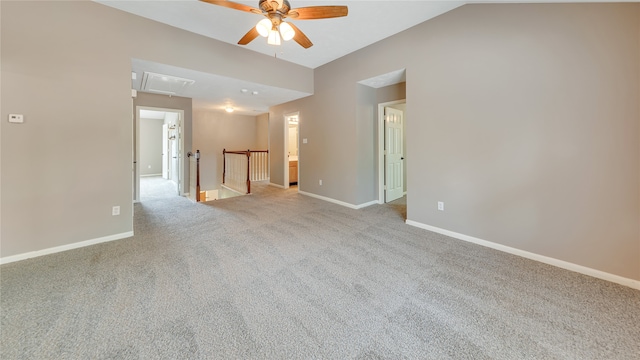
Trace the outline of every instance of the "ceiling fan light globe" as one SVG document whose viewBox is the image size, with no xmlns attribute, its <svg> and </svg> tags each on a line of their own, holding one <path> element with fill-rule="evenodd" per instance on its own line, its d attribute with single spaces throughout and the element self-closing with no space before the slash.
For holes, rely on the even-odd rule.
<svg viewBox="0 0 640 360">
<path fill-rule="evenodd" d="M 280 33 L 284 41 L 288 41 L 292 39 L 295 35 L 295 31 L 290 24 L 284 22 L 280 24 Z"/>
<path fill-rule="evenodd" d="M 266 38 L 269 34 L 272 28 L 272 22 L 268 19 L 264 19 L 260 21 L 259 21 L 257 25 L 256 24 L 256 29 L 261 36 Z"/>
<path fill-rule="evenodd" d="M 267 43 L 270 45 L 281 45 L 281 37 L 279 31 L 276 29 L 272 30 L 271 29 L 268 35 L 268 39 Z"/>
</svg>

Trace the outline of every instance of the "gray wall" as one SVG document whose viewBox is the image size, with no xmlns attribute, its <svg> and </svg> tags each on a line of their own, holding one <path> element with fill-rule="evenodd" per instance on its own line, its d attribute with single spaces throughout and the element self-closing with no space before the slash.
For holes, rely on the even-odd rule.
<svg viewBox="0 0 640 360">
<path fill-rule="evenodd" d="M 223 158 L 222 154 L 223 148 L 230 151 L 247 150 L 266 150 L 260 145 L 265 143 L 265 134 L 260 131 L 259 123 L 265 121 L 263 116 L 261 120 L 254 116 L 230 114 L 225 112 L 194 109 L 194 132 L 193 143 L 194 151 L 199 149 L 201 154 L 200 167 L 201 174 L 200 178 L 202 191 L 208 190 L 219 189 L 222 182 L 223 166 Z"/>
<path fill-rule="evenodd" d="M 370 141 L 352 141 L 376 136 L 357 113 L 362 101 L 356 90 L 358 81 L 403 68 L 407 69 L 407 158 L 408 219 L 414 221 L 640 281 L 640 106 L 640 4 L 505 4 L 501 5 L 467 5 L 316 69 L 314 96 L 270 109 L 273 129 L 279 130 L 282 114 L 292 110 L 301 112 L 301 136 L 310 139 L 301 149 L 301 190 L 353 204 L 375 199 L 372 191 L 360 189 L 371 169 L 358 163 L 371 151 Z M 280 134 L 271 132 L 272 149 L 276 150 L 282 141 Z M 444 201 L 446 212 L 437 212 L 436 201 Z M 323 178 L 326 186 L 318 187 L 317 178 Z M 275 175 L 282 166 L 274 161 Z M 396 57 L 386 54 L 412 54 Z"/>
<path fill-rule="evenodd" d="M 162 173 L 162 140 L 164 119 L 146 119 L 142 118 L 140 122 L 140 175 L 157 175 Z"/>
<path fill-rule="evenodd" d="M 313 90 L 313 70 L 197 35 L 88 1 L 25 2 L 1 1 L 1 45 L 1 110 L 0 233 L 2 244 L 0 256 L 5 257 L 99 238 L 117 236 L 133 231 L 132 216 L 132 154 L 133 140 L 131 82 L 131 58 L 137 58 L 309 93 Z M 25 114 L 26 122 L 20 126 L 6 122 L 9 113 Z M 121 205 L 121 216 L 111 216 L 111 207 Z"/>
</svg>

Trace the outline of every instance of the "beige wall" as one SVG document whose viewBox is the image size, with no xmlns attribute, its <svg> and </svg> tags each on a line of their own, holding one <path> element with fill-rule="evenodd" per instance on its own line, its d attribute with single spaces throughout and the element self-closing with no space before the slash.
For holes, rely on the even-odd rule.
<svg viewBox="0 0 640 360">
<path fill-rule="evenodd" d="M 301 111 L 301 136 L 310 139 L 301 149 L 301 190 L 357 205 L 375 198 L 372 191 L 360 188 L 370 172 L 369 164 L 361 165 L 358 161 L 371 161 L 368 137 L 376 136 L 358 114 L 362 102 L 358 95 L 356 82 L 403 68 L 407 70 L 407 153 L 408 219 L 413 221 L 640 281 L 640 106 L 640 4 L 520 4 L 466 5 L 315 70 L 315 96 L 272 108 L 272 120 L 287 111 Z M 436 201 L 444 201 L 446 212 L 437 212 Z M 323 178 L 326 186 L 318 187 L 317 178 Z M 283 141 L 272 134 L 274 144 Z M 392 57 L 386 54 L 412 54 Z"/>
<path fill-rule="evenodd" d="M 158 175 L 162 173 L 163 141 L 162 143 L 164 119 L 150 119 L 140 118 L 140 172 L 141 176 L 150 175 Z"/>
<path fill-rule="evenodd" d="M 269 126 L 273 183 L 282 183 L 283 161 L 276 161 L 278 152 L 283 154 L 284 114 L 299 110 L 301 136 L 310 140 L 300 148 L 300 189 L 355 205 L 375 200 L 374 181 L 369 179 L 374 128 L 358 110 L 358 81 L 400 69 L 407 69 L 407 143 L 408 216 L 410 220 L 623 276 L 640 280 L 640 73 L 640 4 L 557 4 L 467 5 L 314 70 L 314 71 L 86 1 L 52 2 L 0 2 L 1 7 L 1 147 L 1 257 L 8 256 L 132 231 L 131 181 L 132 139 L 130 80 L 131 58 L 143 59 L 315 94 L 310 97 L 271 108 Z M 26 124 L 16 125 L 5 121 L 9 113 L 25 113 Z M 111 217 L 112 205 L 122 205 L 121 216 Z M 436 212 L 436 201 L 446 202 L 446 212 Z"/>
<path fill-rule="evenodd" d="M 257 130 L 256 141 L 256 150 L 269 150 L 269 115 L 270 114 L 267 113 L 256 116 L 256 126 Z"/>
<path fill-rule="evenodd" d="M 640 280 L 640 202 L 639 139 L 640 114 L 639 110 L 640 84 L 637 80 L 640 69 L 640 50 L 638 46 L 640 5 L 636 4 L 534 5 L 466 6 L 422 26 L 422 30 L 430 35 L 420 56 L 428 66 L 407 81 L 408 107 L 413 121 L 408 122 L 408 150 L 412 155 L 408 167 L 408 216 L 411 220 L 630 278 Z M 444 201 L 447 212 L 436 211 L 436 201 Z M 426 109 L 416 111 L 417 102 Z M 412 134 L 422 134 L 419 140 Z"/>
<path fill-rule="evenodd" d="M 82 241 L 127 236 L 132 230 L 132 156 L 133 138 L 131 84 L 131 58 L 137 58 L 308 93 L 313 91 L 313 75 L 312 70 L 152 21 L 88 1 L 1 1 L 1 10 L 1 113 L 0 230 L 2 258 L 60 246 L 69 246 Z M 25 123 L 20 125 L 6 122 L 9 113 L 25 114 Z M 121 205 L 121 215 L 111 216 L 111 207 Z M 191 150 L 190 144 L 185 143 L 185 150 Z"/>
<path fill-rule="evenodd" d="M 194 151 L 199 149 L 201 154 L 200 163 L 200 178 L 202 191 L 219 189 L 222 182 L 223 168 L 223 159 L 222 152 L 224 148 L 229 151 L 256 150 L 266 150 L 261 145 L 265 140 L 261 122 L 258 117 L 252 116 L 230 114 L 225 112 L 196 109 L 194 113 L 194 124 L 193 145 Z"/>
<path fill-rule="evenodd" d="M 306 117 L 309 111 L 306 105 L 313 97 L 308 97 L 300 100 L 275 106 L 269 109 L 269 133 L 270 167 L 270 182 L 278 186 L 284 186 L 284 174 L 285 168 L 288 172 L 288 163 L 285 164 L 284 148 L 285 134 L 285 127 L 289 125 L 285 123 L 284 115 L 295 113 L 300 111 L 299 124 L 299 136 L 301 140 L 307 133 L 303 132 L 306 126 Z M 308 144 L 300 143 L 299 154 L 299 169 L 302 169 L 304 163 L 311 164 L 308 169 L 310 174 L 313 174 L 313 169 L 315 169 L 319 163 L 312 163 L 311 156 L 307 157 L 308 145 L 313 143 L 310 138 Z M 305 190 L 304 183 L 311 181 L 311 175 L 308 175 L 303 182 L 299 177 L 298 185 L 300 190 Z M 316 184 L 319 180 L 315 180 Z"/>
</svg>

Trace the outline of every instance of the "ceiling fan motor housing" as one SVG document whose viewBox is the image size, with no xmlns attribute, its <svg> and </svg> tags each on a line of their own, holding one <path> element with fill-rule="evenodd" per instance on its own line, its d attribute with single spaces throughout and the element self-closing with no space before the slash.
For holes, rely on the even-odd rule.
<svg viewBox="0 0 640 360">
<path fill-rule="evenodd" d="M 259 8 L 264 12 L 268 13 L 273 12 L 277 12 L 285 16 L 290 10 L 290 5 L 288 0 L 259 0 Z"/>
</svg>

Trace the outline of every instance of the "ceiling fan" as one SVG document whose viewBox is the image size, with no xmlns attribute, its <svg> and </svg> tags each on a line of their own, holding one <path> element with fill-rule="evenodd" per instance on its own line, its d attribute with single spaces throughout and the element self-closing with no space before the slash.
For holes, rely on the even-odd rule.
<svg viewBox="0 0 640 360">
<path fill-rule="evenodd" d="M 301 30 L 292 23 L 283 21 L 286 18 L 301 20 L 308 20 L 341 17 L 348 15 L 348 6 L 315 6 L 292 9 L 288 0 L 259 0 L 258 9 L 247 5 L 224 0 L 200 0 L 200 1 L 233 9 L 262 15 L 266 17 L 244 35 L 237 44 L 242 45 L 246 45 L 252 41 L 260 35 L 268 38 L 268 44 L 275 45 L 281 45 L 281 39 L 286 41 L 292 39 L 306 49 L 314 45 L 308 38 Z"/>
</svg>

